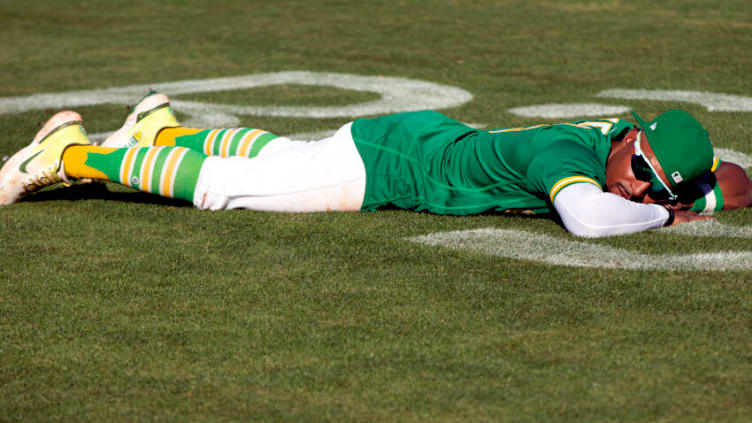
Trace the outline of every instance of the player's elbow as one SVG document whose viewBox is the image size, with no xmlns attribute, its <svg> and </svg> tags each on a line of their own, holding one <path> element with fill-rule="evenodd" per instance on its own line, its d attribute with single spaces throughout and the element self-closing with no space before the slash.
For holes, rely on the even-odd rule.
<svg viewBox="0 0 752 423">
<path fill-rule="evenodd" d="M 750 207 L 752 206 L 752 181 L 747 175 L 744 169 L 734 163 L 724 162 L 716 172 L 717 182 L 720 186 L 724 201 L 724 209 L 727 210 Z"/>
<path fill-rule="evenodd" d="M 605 228 L 601 228 L 594 226 L 585 225 L 581 224 L 565 224 L 564 225 L 567 230 L 573 235 L 578 237 L 587 238 L 600 238 L 609 236 L 613 234 Z"/>
</svg>

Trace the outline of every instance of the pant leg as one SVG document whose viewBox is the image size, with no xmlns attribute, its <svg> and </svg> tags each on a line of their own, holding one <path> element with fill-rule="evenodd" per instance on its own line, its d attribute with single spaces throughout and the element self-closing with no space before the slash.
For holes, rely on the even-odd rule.
<svg viewBox="0 0 752 423">
<path fill-rule="evenodd" d="M 354 143 L 350 129 L 351 124 L 346 124 L 331 137 L 316 142 L 282 141 L 277 149 L 273 148 L 263 154 L 251 159 L 240 157 L 223 158 L 216 156 L 208 157 L 201 169 L 194 197 L 194 205 L 201 209 L 216 210 L 242 208 L 255 210 L 296 212 L 333 211 L 359 211 L 365 195 L 365 167 Z"/>
</svg>

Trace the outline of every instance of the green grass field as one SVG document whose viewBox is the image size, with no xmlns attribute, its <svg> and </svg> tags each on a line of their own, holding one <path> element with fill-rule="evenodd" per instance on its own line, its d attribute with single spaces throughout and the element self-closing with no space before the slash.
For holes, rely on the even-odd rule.
<svg viewBox="0 0 752 423">
<path fill-rule="evenodd" d="M 531 421 L 656 422 L 748 421 L 752 415 L 752 271 L 738 265 L 719 271 L 635 270 L 560 266 L 411 242 L 410 238 L 433 233 L 484 228 L 526 231 L 564 244 L 576 240 L 552 220 L 488 215 L 462 218 L 408 212 L 289 214 L 244 211 L 202 212 L 183 202 L 166 200 L 113 185 L 91 184 L 44 191 L 0 210 L 0 421 Z M 42 94 L 287 71 L 332 72 L 355 75 L 407 78 L 460 88 L 474 95 L 468 103 L 441 111 L 459 120 L 498 128 L 562 120 L 525 117 L 509 112 L 514 108 L 553 103 L 596 103 L 627 106 L 649 117 L 676 106 L 692 112 L 709 130 L 716 146 L 752 156 L 752 110 L 711 111 L 697 103 L 596 97 L 608 89 L 684 90 L 752 97 L 752 5 L 746 0 L 609 0 L 455 1 L 403 0 L 364 2 L 333 0 L 230 1 L 0 0 L 0 157 L 26 145 L 54 108 L 12 109 L 6 99 Z M 289 83 L 245 89 L 174 95 L 177 100 L 237 105 L 335 107 L 379 99 L 377 93 Z M 597 249 L 611 247 L 647 255 L 752 252 L 751 237 L 682 235 L 664 231 L 586 241 Z M 243 115 L 238 123 L 287 135 L 332 130 L 356 116 L 322 118 Z M 89 133 L 107 132 L 119 127 L 128 111 L 122 104 L 80 105 Z M 717 214 L 716 223 L 742 232 L 752 225 L 752 209 Z"/>
</svg>

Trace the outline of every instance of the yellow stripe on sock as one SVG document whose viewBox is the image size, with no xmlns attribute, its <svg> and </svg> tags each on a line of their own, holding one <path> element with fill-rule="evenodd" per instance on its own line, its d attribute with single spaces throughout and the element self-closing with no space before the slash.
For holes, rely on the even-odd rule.
<svg viewBox="0 0 752 423">
<path fill-rule="evenodd" d="M 243 157 L 247 157 L 250 151 L 252 145 L 255 140 L 266 131 L 258 129 L 254 129 L 256 130 L 250 131 L 247 135 L 242 141 L 238 148 L 238 153 L 236 154 Z"/>
<path fill-rule="evenodd" d="M 153 168 L 157 154 L 161 151 L 162 147 L 154 147 L 149 149 L 143 162 L 140 175 L 141 185 L 141 190 L 151 192 L 151 187 L 152 177 Z"/>
<path fill-rule="evenodd" d="M 235 154 L 235 155 L 240 156 L 240 152 L 244 147 L 248 141 L 250 139 L 254 138 L 258 132 L 261 130 L 255 129 L 254 130 L 250 130 L 244 134 L 242 138 L 238 143 L 236 147 Z"/>
<path fill-rule="evenodd" d="M 166 160 L 166 164 L 163 170 L 161 178 L 160 195 L 173 198 L 174 188 L 174 181 L 180 162 L 187 152 L 188 148 L 176 147 L 170 154 Z"/>
<path fill-rule="evenodd" d="M 122 163 L 120 167 L 120 180 L 122 184 L 131 187 L 130 175 L 139 149 L 138 146 L 134 148 L 130 148 L 125 155 Z"/>
<path fill-rule="evenodd" d="M 221 130 L 219 129 L 212 129 L 214 130 L 210 131 L 204 143 L 204 154 L 208 155 L 212 155 L 213 147 L 215 141 L 218 134 Z"/>
<path fill-rule="evenodd" d="M 220 147 L 220 157 L 229 157 L 229 148 L 232 138 L 236 133 L 238 129 L 229 129 L 224 135 L 221 142 Z"/>
</svg>

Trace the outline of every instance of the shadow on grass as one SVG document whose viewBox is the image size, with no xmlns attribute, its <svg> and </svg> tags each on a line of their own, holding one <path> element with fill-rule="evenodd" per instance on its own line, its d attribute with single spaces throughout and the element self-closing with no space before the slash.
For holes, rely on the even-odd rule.
<svg viewBox="0 0 752 423">
<path fill-rule="evenodd" d="M 85 200 L 101 200 L 160 205 L 178 207 L 192 207 L 191 203 L 184 200 L 163 197 L 153 194 L 132 190 L 110 190 L 107 184 L 96 182 L 83 184 L 81 183 L 68 187 L 57 187 L 41 191 L 28 196 L 23 199 L 24 202 L 56 201 L 63 200 L 72 201 Z"/>
<path fill-rule="evenodd" d="M 56 186 L 48 188 L 23 198 L 23 202 L 66 201 L 93 200 L 102 200 L 142 204 L 149 204 L 176 207 L 192 207 L 191 203 L 184 200 L 168 198 L 149 193 L 138 191 L 112 183 L 92 182 L 94 183 L 77 183 L 69 187 Z M 475 216 L 487 216 L 510 217 L 535 220 L 539 219 L 550 220 L 565 229 L 557 213 L 543 214 L 534 214 L 497 211 L 490 210 L 485 212 L 476 214 Z M 382 207 L 381 211 L 393 210 L 405 212 L 406 210 L 395 207 Z M 419 211 L 411 213 L 430 215 L 436 215 L 427 211 Z"/>
</svg>

